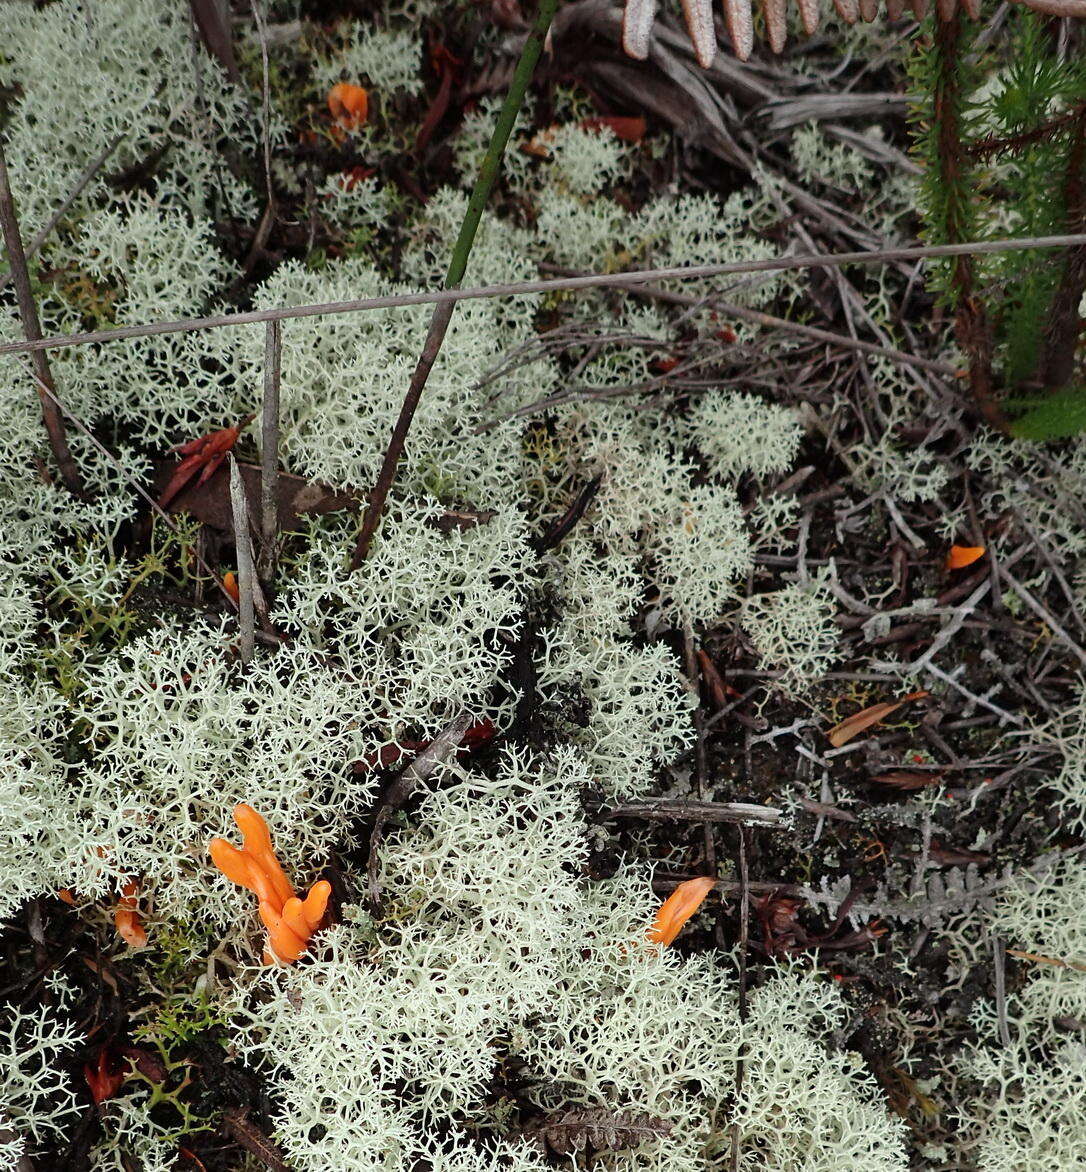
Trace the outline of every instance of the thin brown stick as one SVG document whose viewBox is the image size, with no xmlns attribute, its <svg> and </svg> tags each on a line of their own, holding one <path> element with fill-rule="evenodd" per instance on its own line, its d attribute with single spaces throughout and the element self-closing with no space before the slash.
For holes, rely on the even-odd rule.
<svg viewBox="0 0 1086 1172">
<path fill-rule="evenodd" d="M 266 25 L 260 9 L 258 0 L 251 0 L 251 9 L 257 29 L 261 50 L 262 70 L 262 139 L 263 159 L 267 200 L 270 205 L 274 206 L 274 199 L 272 179 L 270 129 L 271 106 L 270 93 L 270 66 Z"/>
<path fill-rule="evenodd" d="M 32 290 L 3 148 L 0 143 L 0 222 L 9 262 L 11 279 L 15 289 L 19 315 L 27 342 L 32 342 L 41 338 L 40 322 Z M 63 421 L 56 407 L 39 387 L 38 395 L 42 408 L 43 419 L 51 447 L 64 483 L 71 492 L 77 494 L 82 491 L 81 478 L 67 443 Z M 51 390 L 53 382 L 47 357 L 43 350 L 33 354 L 32 361 L 38 382 Z"/>
<path fill-rule="evenodd" d="M 634 295 L 682 306 L 711 305 L 718 310 L 751 323 L 787 331 L 818 341 L 892 360 L 899 363 L 916 367 L 947 377 L 954 377 L 958 371 L 951 364 L 918 356 L 890 347 L 883 346 L 768 314 L 724 299 L 714 294 L 698 297 L 652 286 L 642 286 L 630 290 Z M 588 275 L 575 270 L 545 262 L 539 266 L 542 270 L 572 276 Z"/>
<path fill-rule="evenodd" d="M 882 249 L 845 253 L 813 253 L 699 266 L 678 266 L 581 277 L 529 281 L 384 296 L 174 320 L 0 344 L 0 354 L 27 352 L 250 324 L 428 304 L 449 304 L 463 301 L 606 288 L 626 289 L 663 280 L 692 280 L 745 274 L 823 268 L 834 269 L 844 266 L 1012 252 L 1086 245 L 1086 233 L 1078 235 L 1044 236 L 953 244 Z"/>
<path fill-rule="evenodd" d="M 1080 340 L 1080 321 L 1078 311 L 1086 284 L 1086 248 L 1078 247 L 1067 250 L 1059 283 L 1049 304 L 1038 368 L 1038 380 L 1044 388 L 1064 387 L 1073 378 L 1076 355 Z M 1086 106 L 1080 106 L 1074 123 L 1064 184 L 1066 209 L 1066 225 L 1080 231 L 1086 224 Z"/>
<path fill-rule="evenodd" d="M 694 703 L 693 720 L 695 731 L 695 773 L 699 800 L 697 806 L 707 807 L 707 757 L 705 739 L 705 721 L 702 703 L 698 663 L 695 651 L 692 624 L 687 620 L 683 630 L 683 641 L 685 672 Z M 705 864 L 713 877 L 717 877 L 718 872 L 713 823 L 709 818 L 701 818 Z"/>
<path fill-rule="evenodd" d="M 965 41 L 961 15 L 956 12 L 950 20 L 936 20 L 934 38 L 936 77 L 932 94 L 933 110 L 936 121 L 936 158 L 940 180 L 952 197 L 948 198 L 944 229 L 949 239 L 958 241 L 966 232 L 965 204 L 970 194 L 962 195 L 965 153 L 960 70 L 960 56 Z M 961 253 L 952 264 L 950 282 L 954 297 L 955 333 L 959 345 L 968 358 L 969 382 L 977 411 L 993 429 L 1007 433 L 1008 424 L 994 391 L 992 331 L 986 308 L 975 287 L 975 269 L 971 255 Z"/>
<path fill-rule="evenodd" d="M 242 279 L 250 275 L 258 263 L 276 220 L 277 207 L 272 178 L 272 160 L 270 126 L 271 112 L 269 55 L 266 23 L 261 13 L 258 0 L 249 0 L 261 49 L 262 71 L 262 116 L 261 120 L 263 161 L 266 195 L 266 205 L 243 266 Z"/>
<path fill-rule="evenodd" d="M 223 1113 L 223 1124 L 236 1141 L 272 1172 L 290 1172 L 290 1168 L 278 1147 L 259 1129 L 247 1119 L 248 1108 L 230 1108 Z"/>
<path fill-rule="evenodd" d="M 375 916 L 381 913 L 380 859 L 379 852 L 385 825 L 392 814 L 404 806 L 422 784 L 455 753 L 471 724 L 473 719 L 470 713 L 460 713 L 411 761 L 388 789 L 376 814 L 370 837 L 367 868 L 368 888 L 371 910 Z"/>
<path fill-rule="evenodd" d="M 217 60 L 232 82 L 240 83 L 242 79 L 234 51 L 229 9 L 226 0 L 190 0 L 191 13 L 204 45 L 210 55 Z"/>
<path fill-rule="evenodd" d="M 447 332 L 455 302 L 449 301 L 437 305 L 432 316 L 421 354 L 413 374 L 376 480 L 350 562 L 350 570 L 357 570 L 365 559 L 383 511 L 383 506 L 392 485 L 411 424 L 420 399 Z"/>
<path fill-rule="evenodd" d="M 1014 948 L 1006 948 L 1006 954 L 1016 958 L 1038 964 L 1069 969 L 1080 972 L 1086 972 L 1086 963 L 1055 958 Z"/>
<path fill-rule="evenodd" d="M 500 169 L 503 156 L 560 0 L 538 0 L 537 14 L 525 40 L 504 101 L 495 123 L 486 153 L 482 161 L 454 243 L 444 283 L 447 290 L 457 290 L 462 283 L 481 219 Z M 416 408 L 450 324 L 455 302 L 436 303 L 420 356 L 383 459 L 352 554 L 350 568 L 355 571 L 366 557 L 394 479 Z"/>
<path fill-rule="evenodd" d="M 993 953 L 994 987 L 999 1036 L 1002 1045 L 1009 1048 L 1011 1044 L 1007 1011 L 1005 972 L 1005 960 L 1006 950 L 1002 941 L 999 936 L 993 934 L 991 938 Z"/>
<path fill-rule="evenodd" d="M 125 137 L 123 133 L 114 137 L 111 141 L 87 166 L 79 175 L 74 186 L 63 201 L 25 247 L 25 257 L 28 261 L 33 258 L 68 210 L 102 167 Z M 6 288 L 12 277 L 10 273 L 0 278 L 0 293 Z"/>
<path fill-rule="evenodd" d="M 998 575 L 1009 588 L 1013 590 L 1040 619 L 1047 625 L 1054 636 L 1072 651 L 1082 665 L 1086 668 L 1086 652 L 1052 614 L 1009 570 L 1005 564 L 999 564 Z"/>
<path fill-rule="evenodd" d="M 261 435 L 261 544 L 259 571 L 261 579 L 267 584 L 274 574 L 277 555 L 279 461 L 279 413 L 282 343 L 280 321 L 273 320 L 267 323 L 264 367 L 264 381 Z"/>
</svg>

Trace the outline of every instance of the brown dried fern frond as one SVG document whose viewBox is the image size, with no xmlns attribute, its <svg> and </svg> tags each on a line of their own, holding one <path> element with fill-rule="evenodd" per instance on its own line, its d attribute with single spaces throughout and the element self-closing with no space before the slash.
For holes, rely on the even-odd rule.
<svg viewBox="0 0 1086 1172">
<path fill-rule="evenodd" d="M 631 1110 L 611 1111 L 604 1109 L 576 1108 L 550 1114 L 534 1121 L 523 1129 L 524 1138 L 557 1155 L 566 1155 L 591 1149 L 595 1151 L 614 1151 L 635 1148 L 648 1140 L 669 1136 L 672 1124 L 646 1113 Z"/>
<path fill-rule="evenodd" d="M 681 0 L 685 21 L 698 62 L 704 68 L 710 68 L 717 51 L 712 0 Z M 623 49 L 632 58 L 645 59 L 648 55 L 657 0 L 626 0 L 623 25 Z M 754 45 L 753 0 L 723 0 L 724 19 L 735 55 L 743 61 L 749 57 Z M 761 0 L 769 46 L 776 54 L 782 50 L 786 40 L 788 0 Z M 876 20 L 882 6 L 879 0 L 832 0 L 838 14 L 847 24 Z M 1086 0 L 1018 0 L 1037 12 L 1056 17 L 1086 17 Z M 980 0 L 936 0 L 936 12 L 940 20 L 951 20 L 960 9 L 976 20 L 980 14 Z M 900 19 L 907 7 L 918 20 L 929 11 L 930 0 L 885 0 L 885 17 L 891 21 Z M 795 0 L 806 35 L 815 33 L 821 20 L 820 0 Z"/>
</svg>

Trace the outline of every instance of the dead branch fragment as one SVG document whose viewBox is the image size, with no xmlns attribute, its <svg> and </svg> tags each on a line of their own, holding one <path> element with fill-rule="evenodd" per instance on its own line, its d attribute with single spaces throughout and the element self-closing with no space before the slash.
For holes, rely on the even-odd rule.
<svg viewBox="0 0 1086 1172">
<path fill-rule="evenodd" d="M 36 302 L 33 295 L 3 148 L 0 144 L 0 222 L 10 269 L 10 276 L 15 289 L 19 315 L 27 342 L 38 341 L 42 336 Z M 48 360 L 44 351 L 35 351 L 31 359 L 40 386 L 38 392 L 48 438 L 62 478 L 69 491 L 77 494 L 82 491 L 81 478 L 67 443 L 64 425 L 57 407 L 42 390 L 41 386 L 52 389 L 54 385 Z"/>
<path fill-rule="evenodd" d="M 726 822 L 749 825 L 774 827 L 782 825 L 783 813 L 779 808 L 749 803 L 700 801 L 693 799 L 660 799 L 638 802 L 628 802 L 613 807 L 600 815 L 601 822 L 624 818 L 660 821 Z"/>
<path fill-rule="evenodd" d="M 381 890 L 379 878 L 379 848 L 382 840 L 384 827 L 392 813 L 407 803 L 416 791 L 458 748 L 473 722 L 473 716 L 461 712 L 434 739 L 403 771 L 390 787 L 377 813 L 370 839 L 367 871 L 370 902 L 375 914 L 379 913 L 381 904 Z"/>
</svg>

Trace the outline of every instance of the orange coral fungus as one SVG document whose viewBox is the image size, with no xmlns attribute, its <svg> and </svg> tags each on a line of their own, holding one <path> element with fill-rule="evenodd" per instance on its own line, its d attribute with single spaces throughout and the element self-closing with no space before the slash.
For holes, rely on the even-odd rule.
<svg viewBox="0 0 1086 1172">
<path fill-rule="evenodd" d="M 227 571 L 223 578 L 222 582 L 223 588 L 236 604 L 240 602 L 240 592 L 236 576 L 233 571 Z"/>
<path fill-rule="evenodd" d="M 948 571 L 961 569 L 971 565 L 982 557 L 986 551 L 985 546 L 968 547 L 953 545 L 948 554 L 945 565 Z"/>
<path fill-rule="evenodd" d="M 717 881 L 709 876 L 688 880 L 680 884 L 658 910 L 648 936 L 650 942 L 668 945 L 675 939 L 685 924 L 698 910 Z"/>
<path fill-rule="evenodd" d="M 197 486 L 206 483 L 224 462 L 236 443 L 241 431 L 255 417 L 250 414 L 237 425 L 215 431 L 169 450 L 183 457 L 171 476 L 158 501 L 159 507 L 164 509 L 189 483 L 198 473 Z"/>
<path fill-rule="evenodd" d="M 315 883 L 303 901 L 297 897 L 275 855 L 268 826 L 262 817 L 250 806 L 241 803 L 234 810 L 234 819 L 244 839 L 240 849 L 221 838 L 212 838 L 209 848 L 213 863 L 227 878 L 257 895 L 259 915 L 268 933 L 270 958 L 285 964 L 291 963 L 301 956 L 324 917 L 331 889 L 326 880 Z"/>
<path fill-rule="evenodd" d="M 114 912 L 114 925 L 121 938 L 133 949 L 141 949 L 147 945 L 148 938 L 137 909 L 138 882 L 130 880 L 121 888 L 121 897 Z"/>
<path fill-rule="evenodd" d="M 368 95 L 366 90 L 360 86 L 348 83 L 339 83 L 331 88 L 328 94 L 327 103 L 332 116 L 341 128 L 349 131 L 358 129 L 366 122 L 368 114 Z"/>
</svg>

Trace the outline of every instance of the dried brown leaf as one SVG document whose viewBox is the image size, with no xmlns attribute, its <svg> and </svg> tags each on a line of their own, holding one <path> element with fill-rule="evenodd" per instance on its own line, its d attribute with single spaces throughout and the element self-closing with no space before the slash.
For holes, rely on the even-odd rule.
<svg viewBox="0 0 1086 1172">
<path fill-rule="evenodd" d="M 970 864 L 982 865 L 991 861 L 991 854 L 955 847 L 946 847 L 934 841 L 929 846 L 928 857 L 931 862 L 939 866 L 966 866 Z"/>
<path fill-rule="evenodd" d="M 304 514 L 319 514 L 358 507 L 358 498 L 286 473 L 280 473 L 278 480 L 278 528 L 280 532 L 290 532 L 297 528 L 299 517 Z M 234 532 L 229 489 L 229 477 L 225 468 L 220 468 L 205 483 L 183 488 L 168 505 L 169 512 L 185 511 L 205 524 L 226 533 Z M 251 515 L 259 515 L 261 469 L 257 466 L 238 462 L 238 467 Z M 175 468 L 172 462 L 167 462 L 156 469 L 156 481 L 165 483 Z"/>
<path fill-rule="evenodd" d="M 845 719 L 828 731 L 827 736 L 833 747 L 840 747 L 863 732 L 884 720 L 898 710 L 905 704 L 914 700 L 926 697 L 929 693 L 923 689 L 909 694 L 896 701 L 879 703 L 864 709 Z"/>
<path fill-rule="evenodd" d="M 924 771 L 892 770 L 870 777 L 871 782 L 904 791 L 915 791 L 936 784 L 942 780 L 944 774 L 940 771 Z"/>
</svg>

